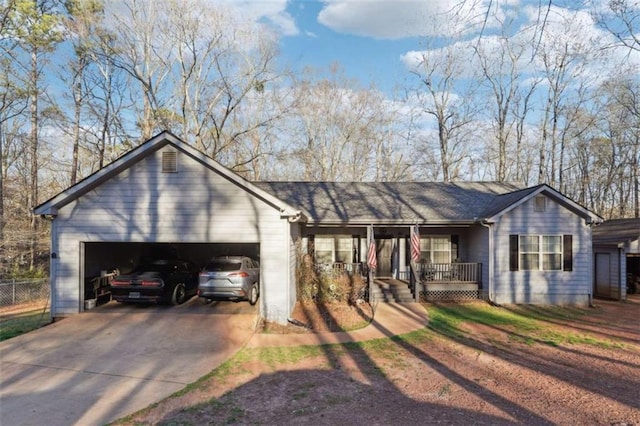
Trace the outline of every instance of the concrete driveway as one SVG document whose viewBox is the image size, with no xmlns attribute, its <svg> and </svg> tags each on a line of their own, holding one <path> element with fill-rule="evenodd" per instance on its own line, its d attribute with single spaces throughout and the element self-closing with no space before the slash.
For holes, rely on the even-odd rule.
<svg viewBox="0 0 640 426">
<path fill-rule="evenodd" d="M 95 425 L 107 423 L 145 407 L 185 387 L 218 366 L 241 348 L 253 334 L 258 310 L 245 302 L 215 302 L 204 306 L 196 297 L 177 307 L 123 305 L 112 302 L 81 314 L 70 317 L 35 331 L 0 343 L 0 425 Z"/>
</svg>

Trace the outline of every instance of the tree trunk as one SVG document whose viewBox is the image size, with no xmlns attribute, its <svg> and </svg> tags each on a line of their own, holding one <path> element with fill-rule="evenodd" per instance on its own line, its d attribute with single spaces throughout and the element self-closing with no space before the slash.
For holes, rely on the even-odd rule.
<svg viewBox="0 0 640 426">
<path fill-rule="evenodd" d="M 0 247 L 3 247 L 4 243 L 4 227 L 5 223 L 4 218 L 4 195 L 3 191 L 4 173 L 4 166 L 3 149 L 5 141 L 4 122 L 0 121 Z"/>
<path fill-rule="evenodd" d="M 75 106 L 74 117 L 73 142 L 72 160 L 70 184 L 73 185 L 77 182 L 78 159 L 80 136 L 81 94 L 81 83 L 77 82 L 74 86 L 74 108 Z"/>
<path fill-rule="evenodd" d="M 38 101 L 38 52 L 35 46 L 31 53 L 31 79 L 30 83 L 31 87 L 31 103 L 30 107 L 31 121 L 30 150 L 31 161 L 30 176 L 30 192 L 28 198 L 28 208 L 31 214 L 30 229 L 29 254 L 29 268 L 32 272 L 35 266 L 37 243 L 37 232 L 38 224 L 37 217 L 33 212 L 33 208 L 37 205 L 38 197 Z"/>
</svg>

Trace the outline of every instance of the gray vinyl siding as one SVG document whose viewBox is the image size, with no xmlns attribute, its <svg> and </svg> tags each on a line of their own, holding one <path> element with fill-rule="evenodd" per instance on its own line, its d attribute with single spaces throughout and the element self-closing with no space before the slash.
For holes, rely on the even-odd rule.
<svg viewBox="0 0 640 426">
<path fill-rule="evenodd" d="M 474 226 L 469 229 L 466 247 L 468 253 L 466 258 L 468 262 L 478 263 L 482 264 L 482 282 L 481 284 L 483 293 L 486 293 L 489 280 L 489 233 L 487 228 L 480 226 Z"/>
<path fill-rule="evenodd" d="M 263 312 L 278 312 L 278 316 L 268 320 L 286 319 L 288 303 L 286 296 L 290 280 L 287 249 L 289 229 L 287 220 L 280 217 L 278 210 L 184 153 L 178 150 L 178 173 L 161 173 L 162 149 L 149 155 L 59 210 L 58 215 L 54 220 L 54 235 L 52 239 L 52 251 L 57 253 L 57 258 L 52 263 L 53 316 L 62 316 L 81 311 L 81 242 L 143 242 L 260 243 L 260 250 L 262 295 L 270 294 L 260 302 Z"/>
<path fill-rule="evenodd" d="M 594 292 L 596 296 L 622 300 L 626 299 L 626 289 L 627 285 L 626 281 L 626 256 L 625 252 L 614 245 L 593 245 L 593 253 L 594 265 L 596 265 L 596 254 L 609 254 L 609 290 L 608 294 L 600 294 L 595 290 L 596 284 L 596 275 L 594 270 L 593 282 Z"/>
<path fill-rule="evenodd" d="M 585 305 L 589 303 L 592 295 L 592 260 L 591 231 L 584 219 L 548 197 L 545 212 L 537 212 L 534 208 L 535 200 L 531 199 L 501 217 L 495 225 L 494 244 L 495 253 L 494 272 L 494 288 L 496 303 L 564 304 L 578 304 Z M 569 234 L 573 236 L 573 258 L 572 271 L 548 271 L 526 270 L 510 271 L 509 258 L 509 234 L 528 235 L 562 235 Z"/>
</svg>

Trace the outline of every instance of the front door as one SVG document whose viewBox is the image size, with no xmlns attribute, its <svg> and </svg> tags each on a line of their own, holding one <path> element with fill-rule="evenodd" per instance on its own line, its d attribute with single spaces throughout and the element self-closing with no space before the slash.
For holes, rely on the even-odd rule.
<svg viewBox="0 0 640 426">
<path fill-rule="evenodd" d="M 391 276 L 392 269 L 393 239 L 380 239 L 376 240 L 377 252 L 377 263 L 376 276 L 381 277 L 387 277 Z"/>
</svg>

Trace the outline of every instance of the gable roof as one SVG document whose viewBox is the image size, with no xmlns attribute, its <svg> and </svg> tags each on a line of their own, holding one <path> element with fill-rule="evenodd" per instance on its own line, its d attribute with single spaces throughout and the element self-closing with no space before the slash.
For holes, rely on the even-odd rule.
<svg viewBox="0 0 640 426">
<path fill-rule="evenodd" d="M 504 214 L 535 196 L 543 193 L 589 221 L 599 221 L 599 217 L 545 184 L 523 189 L 509 183 L 487 182 L 459 182 L 455 183 L 433 182 L 257 182 L 255 184 L 291 205 L 298 207 L 307 218 L 308 222 L 318 224 L 421 224 L 425 225 L 434 224 L 468 225 L 483 220 L 494 221 Z"/>
<path fill-rule="evenodd" d="M 640 240 L 640 218 L 634 218 L 630 219 L 620 219 L 608 220 L 593 229 L 593 244 L 622 244 L 633 241 Z"/>
<path fill-rule="evenodd" d="M 484 217 L 490 222 L 494 221 L 501 216 L 514 209 L 536 196 L 542 194 L 552 199 L 578 215 L 584 218 L 590 223 L 600 223 L 603 219 L 548 185 L 546 184 L 541 184 L 536 186 L 504 194 L 496 198 L 489 209 L 484 213 Z"/>
<path fill-rule="evenodd" d="M 166 130 L 130 151 L 103 168 L 36 207 L 34 213 L 40 215 L 56 215 L 58 210 L 165 146 L 170 145 L 241 188 L 279 210 L 282 216 L 294 221 L 306 221 L 316 224 L 338 225 L 395 224 L 434 224 L 467 225 L 483 220 L 492 221 L 542 192 L 589 221 L 602 221 L 599 217 L 547 185 L 521 189 L 510 183 L 484 182 L 277 182 L 249 182 L 184 142 Z"/>
<path fill-rule="evenodd" d="M 518 189 L 512 184 L 489 182 L 463 182 L 453 183 L 431 182 L 256 182 L 255 184 L 291 205 L 300 208 L 311 223 L 334 224 L 369 224 L 382 223 L 415 224 L 473 223 L 484 216 L 484 212 L 492 205 L 498 196 Z"/>
<path fill-rule="evenodd" d="M 168 131 L 164 131 L 135 148 L 129 151 L 111 163 L 34 208 L 34 213 L 40 215 L 57 215 L 58 210 L 95 188 L 109 179 L 165 146 L 170 145 L 187 155 L 246 191 L 280 210 L 281 214 L 292 218 L 299 218 L 300 211 L 254 185 L 194 148 L 190 146 Z"/>
</svg>

